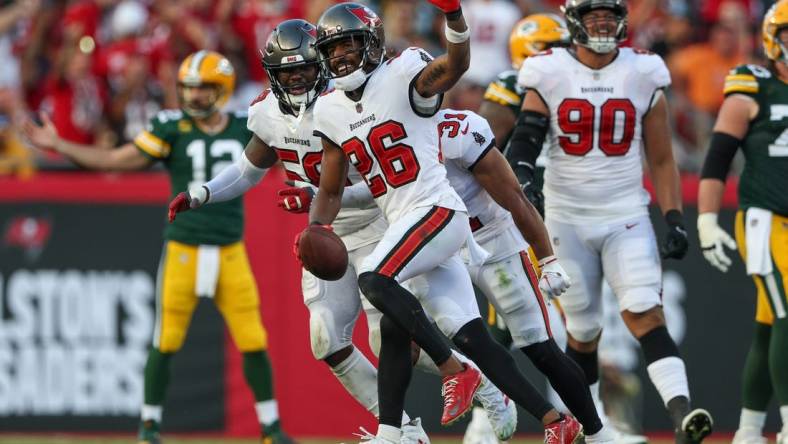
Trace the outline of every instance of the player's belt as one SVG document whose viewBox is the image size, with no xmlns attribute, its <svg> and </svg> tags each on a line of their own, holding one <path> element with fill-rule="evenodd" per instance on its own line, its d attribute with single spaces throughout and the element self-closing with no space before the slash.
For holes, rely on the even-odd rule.
<svg viewBox="0 0 788 444">
<path fill-rule="evenodd" d="M 473 232 L 475 232 L 480 229 L 484 226 L 478 217 L 472 217 L 470 218 L 469 219 L 469 224 L 472 231 Z"/>
</svg>

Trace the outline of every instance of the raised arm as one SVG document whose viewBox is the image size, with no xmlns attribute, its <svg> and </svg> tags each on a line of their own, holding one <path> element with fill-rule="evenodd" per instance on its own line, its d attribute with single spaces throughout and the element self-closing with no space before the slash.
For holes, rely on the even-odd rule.
<svg viewBox="0 0 788 444">
<path fill-rule="evenodd" d="M 35 146 L 42 149 L 51 149 L 65 156 L 78 165 L 86 169 L 106 171 L 130 171 L 143 169 L 148 167 L 155 161 L 151 158 L 146 156 L 132 142 L 113 149 L 106 149 L 102 147 L 77 144 L 64 140 L 58 135 L 57 130 L 51 120 L 46 114 L 41 113 L 42 125 L 38 125 L 31 120 L 27 120 L 24 124 L 23 130 L 29 141 Z"/>
<path fill-rule="evenodd" d="M 438 57 L 430 62 L 423 70 L 417 78 L 414 86 L 417 93 L 421 96 L 427 98 L 446 92 L 456 83 L 469 67 L 470 61 L 470 48 L 469 39 L 470 33 L 463 17 L 459 0 L 428 0 L 446 14 L 446 23 L 445 34 L 447 41 L 447 53 Z"/>
<path fill-rule="evenodd" d="M 342 149 L 326 138 L 322 138 L 323 152 L 319 189 L 312 204 L 309 219 L 309 224 L 329 225 L 334 221 L 342 206 L 342 197 L 348 169 L 348 159 Z"/>
</svg>

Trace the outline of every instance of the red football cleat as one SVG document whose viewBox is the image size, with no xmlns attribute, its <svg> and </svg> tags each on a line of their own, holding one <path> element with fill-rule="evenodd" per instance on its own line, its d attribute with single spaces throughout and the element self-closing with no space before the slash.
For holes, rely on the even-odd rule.
<svg viewBox="0 0 788 444">
<path fill-rule="evenodd" d="M 544 444 L 573 444 L 578 438 L 582 436 L 582 425 L 573 417 L 565 414 L 564 417 L 561 421 L 555 422 L 545 426 L 545 431 Z"/>
<path fill-rule="evenodd" d="M 449 376 L 443 377 L 442 390 L 442 394 L 444 398 L 444 408 L 441 423 L 444 426 L 448 426 L 460 418 L 470 410 L 472 406 L 474 396 L 482 381 L 482 376 L 479 370 L 464 364 L 465 370 L 459 373 Z"/>
</svg>

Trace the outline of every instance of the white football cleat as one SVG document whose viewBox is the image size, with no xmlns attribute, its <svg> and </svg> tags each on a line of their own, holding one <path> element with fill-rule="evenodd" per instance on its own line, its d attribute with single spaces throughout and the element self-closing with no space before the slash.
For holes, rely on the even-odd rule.
<svg viewBox="0 0 788 444">
<path fill-rule="evenodd" d="M 401 426 L 401 435 L 400 444 L 431 444 L 429 439 L 421 424 L 421 418 L 416 418 Z"/>
<path fill-rule="evenodd" d="M 586 444 L 620 444 L 616 439 L 616 430 L 609 426 L 603 426 L 597 433 L 590 435 L 586 433 L 585 438 Z"/>
<path fill-rule="evenodd" d="M 491 382 L 487 378 L 483 376 L 482 381 L 474 399 L 481 404 L 485 411 L 495 435 L 499 441 L 508 441 L 512 437 L 516 430 L 517 424 L 517 410 L 515 404 L 507 397 Z"/>
<path fill-rule="evenodd" d="M 777 433 L 776 440 L 776 444 L 788 444 L 788 430 L 787 430 L 784 425 L 783 431 L 779 433 Z"/>
<path fill-rule="evenodd" d="M 613 442 L 616 444 L 647 444 L 648 440 L 647 436 L 634 434 L 621 430 L 611 425 L 609 427 L 612 433 L 613 437 Z"/>
<path fill-rule="evenodd" d="M 397 444 L 397 443 L 375 435 L 366 430 L 364 427 L 359 427 L 361 433 L 354 433 L 354 435 L 360 438 L 359 444 Z"/>
<path fill-rule="evenodd" d="M 467 427 L 463 440 L 463 444 L 498 444 L 498 440 L 488 418 L 487 413 L 482 407 L 473 407 L 472 412 L 472 418 Z"/>
</svg>

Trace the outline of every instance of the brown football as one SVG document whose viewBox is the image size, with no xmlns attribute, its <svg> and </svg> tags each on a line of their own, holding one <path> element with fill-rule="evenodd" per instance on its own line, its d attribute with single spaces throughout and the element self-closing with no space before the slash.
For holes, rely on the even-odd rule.
<svg viewBox="0 0 788 444">
<path fill-rule="evenodd" d="M 318 226 L 313 225 L 306 228 L 299 238 L 299 251 L 303 267 L 320 279 L 332 281 L 337 280 L 343 277 L 348 266 L 348 254 L 345 246 L 341 239 L 334 232 Z"/>
</svg>

